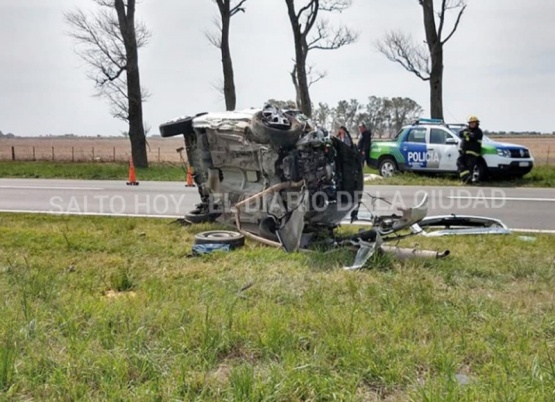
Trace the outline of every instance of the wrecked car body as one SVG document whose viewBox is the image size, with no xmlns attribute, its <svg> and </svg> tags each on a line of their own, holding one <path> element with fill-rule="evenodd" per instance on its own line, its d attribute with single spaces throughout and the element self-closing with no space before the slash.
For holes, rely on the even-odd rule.
<svg viewBox="0 0 555 402">
<path fill-rule="evenodd" d="M 347 269 L 360 269 L 382 244 L 392 238 L 397 238 L 397 232 L 409 228 L 426 217 L 426 197 L 416 207 L 402 210 L 400 216 L 375 217 L 373 228 L 342 239 L 335 231 L 343 219 L 349 216 L 355 221 L 361 203 L 364 183 L 362 165 L 359 154 L 354 146 L 348 146 L 301 114 L 282 110 L 268 105 L 262 109 L 252 109 L 238 112 L 202 113 L 195 116 L 181 118 L 162 124 L 159 129 L 163 138 L 183 134 L 188 161 L 194 170 L 193 176 L 201 200 L 196 209 L 185 216 L 185 220 L 192 223 L 217 221 L 233 225 L 245 236 L 271 246 L 280 247 L 289 252 L 311 249 L 325 249 L 342 246 L 349 246 L 358 249 L 354 264 Z"/>
</svg>

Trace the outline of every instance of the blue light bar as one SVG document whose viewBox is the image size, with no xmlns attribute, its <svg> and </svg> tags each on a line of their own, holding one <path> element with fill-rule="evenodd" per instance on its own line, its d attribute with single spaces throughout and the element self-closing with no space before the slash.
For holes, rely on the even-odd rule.
<svg viewBox="0 0 555 402">
<path fill-rule="evenodd" d="M 420 118 L 418 121 L 418 123 L 423 124 L 445 124 L 443 120 L 441 119 L 434 119 Z"/>
</svg>

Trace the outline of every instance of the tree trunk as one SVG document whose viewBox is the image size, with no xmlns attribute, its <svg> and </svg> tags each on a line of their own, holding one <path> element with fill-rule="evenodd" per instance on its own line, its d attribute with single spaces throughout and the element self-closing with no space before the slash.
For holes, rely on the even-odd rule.
<svg viewBox="0 0 555 402">
<path fill-rule="evenodd" d="M 442 45 L 438 43 L 436 50 L 431 56 L 432 62 L 432 67 L 430 77 L 430 106 L 431 118 L 438 119 L 444 119 L 443 108 L 443 52 Z"/>
<path fill-rule="evenodd" d="M 127 94 L 129 109 L 128 117 L 129 125 L 129 133 L 133 162 L 135 166 L 144 168 L 148 167 L 148 160 L 146 146 L 146 141 L 143 120 L 142 99 L 138 59 L 138 51 L 134 19 L 135 9 L 135 0 L 129 0 L 127 6 L 127 12 L 122 0 L 115 0 L 115 5 L 118 15 L 120 27 L 126 50 L 127 62 L 126 72 L 127 80 Z"/>
<path fill-rule="evenodd" d="M 229 111 L 235 110 L 236 106 L 236 92 L 234 80 L 233 64 L 231 56 L 229 39 L 230 25 L 230 20 L 231 16 L 228 9 L 226 14 L 222 14 L 222 26 L 221 51 L 224 80 L 224 93 L 226 108 Z"/>
<path fill-rule="evenodd" d="M 308 80 L 306 72 L 306 54 L 303 49 L 302 43 L 297 43 L 296 39 L 296 47 L 299 48 L 296 52 L 296 71 L 298 88 L 297 90 L 300 101 L 301 102 L 300 107 L 301 112 L 308 117 L 312 117 L 312 107 L 309 90 Z"/>
<path fill-rule="evenodd" d="M 306 69 L 306 61 L 308 53 L 308 46 L 306 42 L 306 35 L 308 31 L 303 35 L 301 23 L 295 9 L 294 0 L 285 0 L 287 5 L 290 22 L 292 27 L 295 45 L 295 69 L 293 70 L 296 75 L 294 80 L 297 98 L 301 102 L 297 106 L 303 114 L 309 117 L 312 115 L 312 106 L 309 91 L 309 86 Z M 315 12 L 317 14 L 317 7 Z M 315 18 L 316 14 L 312 16 Z"/>
<path fill-rule="evenodd" d="M 423 0 L 422 4 L 423 10 L 424 24 L 426 36 L 426 40 L 430 54 L 432 65 L 430 75 L 430 108 L 431 118 L 443 119 L 443 105 L 442 90 L 443 68 L 443 46 L 437 32 L 433 0 Z"/>
<path fill-rule="evenodd" d="M 144 168 L 148 167 L 148 160 L 146 146 L 146 141 L 143 122 L 143 116 L 140 80 L 138 65 L 136 57 L 128 58 L 127 79 L 129 106 L 129 135 L 131 143 L 133 161 L 135 166 Z"/>
<path fill-rule="evenodd" d="M 302 102 L 301 99 L 300 90 L 297 78 L 296 65 L 295 65 L 293 70 L 291 74 L 292 81 L 294 85 L 296 94 L 295 100 L 296 108 L 300 110 Z"/>
</svg>

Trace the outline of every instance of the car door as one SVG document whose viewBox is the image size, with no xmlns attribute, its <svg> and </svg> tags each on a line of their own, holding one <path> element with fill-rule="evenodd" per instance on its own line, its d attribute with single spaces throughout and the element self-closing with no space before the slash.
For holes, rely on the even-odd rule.
<svg viewBox="0 0 555 402">
<path fill-rule="evenodd" d="M 448 130 L 442 127 L 434 127 L 429 129 L 428 144 L 428 168 L 433 171 L 441 172 L 448 171 L 450 172 L 457 171 L 456 162 L 458 155 L 458 144 L 459 140 Z"/>
<path fill-rule="evenodd" d="M 406 165 L 406 169 L 411 170 L 426 170 L 427 166 L 427 145 L 426 143 L 427 127 L 411 127 L 407 133 L 405 139 L 401 145 L 401 154 L 403 155 Z"/>
</svg>

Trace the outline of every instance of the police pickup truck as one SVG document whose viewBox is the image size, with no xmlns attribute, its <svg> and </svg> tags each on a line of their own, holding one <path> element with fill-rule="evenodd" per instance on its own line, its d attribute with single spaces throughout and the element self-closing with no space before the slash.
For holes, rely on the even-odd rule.
<svg viewBox="0 0 555 402">
<path fill-rule="evenodd" d="M 373 140 L 370 152 L 370 159 L 372 166 L 378 169 L 380 174 L 385 177 L 392 176 L 398 171 L 407 171 L 437 173 L 457 173 L 456 161 L 459 155 L 460 132 L 465 126 L 458 124 L 447 124 L 438 119 L 421 119 L 409 126 L 403 127 L 395 137 L 389 141 Z M 482 155 L 477 164 L 475 174 L 479 180 L 483 180 L 490 176 L 521 177 L 531 171 L 534 161 L 532 156 L 527 148 L 518 145 L 496 142 L 484 135 L 482 146 Z"/>
</svg>

